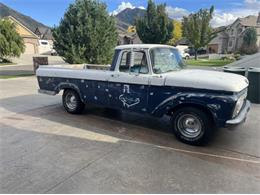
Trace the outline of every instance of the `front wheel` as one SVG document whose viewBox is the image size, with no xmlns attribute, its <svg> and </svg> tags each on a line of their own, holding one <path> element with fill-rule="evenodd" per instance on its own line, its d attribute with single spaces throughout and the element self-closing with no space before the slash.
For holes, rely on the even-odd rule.
<svg viewBox="0 0 260 195">
<path fill-rule="evenodd" d="M 65 90 L 62 97 L 63 103 L 63 105 L 66 111 L 72 114 L 77 114 L 81 113 L 84 109 L 85 104 L 81 101 L 79 94 L 74 90 L 66 89 L 68 90 Z"/>
<path fill-rule="evenodd" d="M 192 145 L 201 145 L 205 144 L 211 139 L 214 129 L 213 121 L 212 121 L 210 116 L 205 112 L 199 109 L 190 107 L 186 107 L 180 109 L 175 112 L 174 113 L 172 117 L 172 123 L 174 132 L 177 138 L 183 142 Z"/>
</svg>

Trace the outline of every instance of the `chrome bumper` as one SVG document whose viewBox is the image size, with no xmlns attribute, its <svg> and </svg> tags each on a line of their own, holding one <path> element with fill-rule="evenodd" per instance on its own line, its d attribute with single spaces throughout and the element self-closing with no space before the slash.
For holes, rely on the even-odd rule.
<svg viewBox="0 0 260 195">
<path fill-rule="evenodd" d="M 250 102 L 247 100 L 244 106 L 240 112 L 238 116 L 230 120 L 226 121 L 226 126 L 230 126 L 237 125 L 245 121 L 247 116 L 248 111 L 249 113 L 250 107 Z"/>
</svg>

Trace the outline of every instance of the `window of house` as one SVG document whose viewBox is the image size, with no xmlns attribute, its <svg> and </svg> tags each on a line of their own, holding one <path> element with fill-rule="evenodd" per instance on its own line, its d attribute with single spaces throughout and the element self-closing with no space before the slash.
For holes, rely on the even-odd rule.
<svg viewBox="0 0 260 195">
<path fill-rule="evenodd" d="M 48 42 L 44 41 L 41 41 L 41 44 L 44 45 L 48 45 Z"/>
</svg>

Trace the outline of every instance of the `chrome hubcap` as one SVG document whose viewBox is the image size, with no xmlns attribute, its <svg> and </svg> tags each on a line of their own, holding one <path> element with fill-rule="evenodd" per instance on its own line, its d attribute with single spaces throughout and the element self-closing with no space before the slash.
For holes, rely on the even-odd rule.
<svg viewBox="0 0 260 195">
<path fill-rule="evenodd" d="M 178 128 L 181 134 L 186 137 L 191 138 L 195 138 L 200 135 L 202 128 L 202 126 L 200 120 L 195 116 L 191 114 L 185 114 L 180 117 L 177 123 Z"/>
<path fill-rule="evenodd" d="M 77 104 L 75 95 L 71 94 L 67 94 L 66 99 L 65 97 L 65 102 L 67 106 L 70 110 L 74 110 L 76 108 Z"/>
</svg>

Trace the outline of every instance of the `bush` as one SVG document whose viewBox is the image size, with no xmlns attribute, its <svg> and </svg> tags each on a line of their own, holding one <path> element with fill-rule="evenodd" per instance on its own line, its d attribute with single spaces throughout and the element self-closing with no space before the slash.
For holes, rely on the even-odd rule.
<svg viewBox="0 0 260 195">
<path fill-rule="evenodd" d="M 258 52 L 258 48 L 256 43 L 257 41 L 257 33 L 255 28 L 253 27 L 251 27 L 247 29 L 246 30 L 244 34 L 243 41 L 242 47 L 241 45 L 240 52 L 243 54 L 249 54 L 247 55 L 253 54 Z"/>
<path fill-rule="evenodd" d="M 18 57 L 24 52 L 25 48 L 25 46 L 23 40 L 20 35 L 16 32 L 16 28 L 14 23 L 12 23 L 8 20 L 3 19 L 1 20 L 0 21 L 0 60 L 3 62 L 11 62 L 5 58 L 14 57 Z"/>
</svg>

